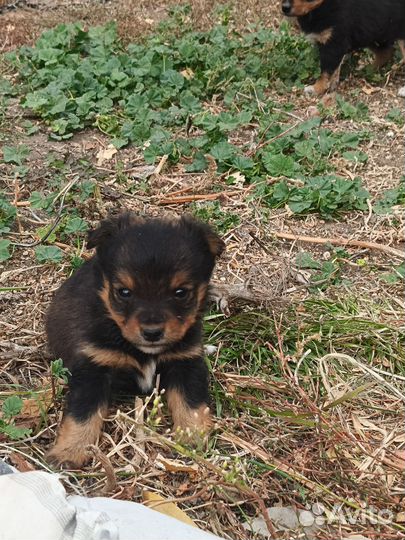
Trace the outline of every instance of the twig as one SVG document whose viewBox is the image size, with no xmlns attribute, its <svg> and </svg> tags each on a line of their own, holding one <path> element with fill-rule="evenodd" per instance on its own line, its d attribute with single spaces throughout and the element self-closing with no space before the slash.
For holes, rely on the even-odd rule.
<svg viewBox="0 0 405 540">
<path fill-rule="evenodd" d="M 215 193 L 205 194 L 200 194 L 188 195 L 176 197 L 167 197 L 162 199 L 157 203 L 160 205 L 177 204 L 181 204 L 201 200 L 216 200 L 221 197 L 224 196 L 240 195 L 242 191 L 238 190 L 233 191 L 224 191 Z"/>
<path fill-rule="evenodd" d="M 351 246 L 372 249 L 390 254 L 396 257 L 405 258 L 405 251 L 403 252 L 395 248 L 372 242 L 351 239 L 335 238 L 326 238 L 316 237 L 297 235 L 290 233 L 271 231 L 271 233 L 278 238 L 317 244 L 329 244 L 343 246 Z"/>
<path fill-rule="evenodd" d="M 117 488 L 117 481 L 114 469 L 108 457 L 104 454 L 101 451 L 97 446 L 93 445 L 87 445 L 86 450 L 92 453 L 95 458 L 99 461 L 104 469 L 106 476 L 107 482 L 103 489 L 103 493 L 109 493 L 115 491 Z"/>
</svg>

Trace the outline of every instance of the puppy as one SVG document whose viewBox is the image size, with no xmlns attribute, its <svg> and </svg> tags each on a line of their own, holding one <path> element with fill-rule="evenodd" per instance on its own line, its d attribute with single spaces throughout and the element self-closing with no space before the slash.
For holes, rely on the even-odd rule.
<svg viewBox="0 0 405 540">
<path fill-rule="evenodd" d="M 335 89 L 339 80 L 340 65 L 345 54 L 363 48 L 369 48 L 375 53 L 374 67 L 380 67 L 391 58 L 395 42 L 400 41 L 401 50 L 405 61 L 405 47 L 401 40 L 405 40 L 405 0 L 282 0 L 282 12 L 289 17 L 296 17 L 300 27 L 307 36 L 317 44 L 320 56 L 321 76 L 314 84 L 305 88 L 305 92 L 320 95 L 329 90 Z"/>
<path fill-rule="evenodd" d="M 154 387 L 156 375 L 160 374 L 160 388 L 164 389 L 175 428 L 205 431 L 210 425 L 208 402 L 208 371 L 203 357 L 202 334 L 202 319 L 209 282 L 216 260 L 224 248 L 224 242 L 205 224 L 187 216 L 177 220 L 161 219 L 145 219 L 127 213 L 101 222 L 100 226 L 89 233 L 87 247 L 96 249 L 96 254 L 59 288 L 47 314 L 46 328 L 50 350 L 55 357 L 60 357 L 70 372 L 69 389 L 63 417 L 55 445 L 47 456 L 52 464 L 82 467 L 88 459 L 86 446 L 97 442 L 113 389 L 122 387 L 129 388 L 135 394 L 150 392 Z"/>
</svg>

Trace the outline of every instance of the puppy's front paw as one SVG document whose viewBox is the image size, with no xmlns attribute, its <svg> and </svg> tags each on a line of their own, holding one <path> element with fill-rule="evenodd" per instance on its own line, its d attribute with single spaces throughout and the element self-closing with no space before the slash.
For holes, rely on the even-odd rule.
<svg viewBox="0 0 405 540">
<path fill-rule="evenodd" d="M 86 451 L 85 447 L 64 447 L 58 443 L 46 454 L 46 461 L 54 467 L 61 467 L 65 469 L 73 469 L 82 468 L 91 458 L 90 453 Z"/>
<path fill-rule="evenodd" d="M 184 409 L 182 416 L 176 419 L 174 426 L 175 437 L 181 441 L 193 444 L 197 444 L 205 439 L 212 426 L 212 417 L 208 406 L 203 405 L 197 409 L 188 409 L 186 415 Z"/>
</svg>

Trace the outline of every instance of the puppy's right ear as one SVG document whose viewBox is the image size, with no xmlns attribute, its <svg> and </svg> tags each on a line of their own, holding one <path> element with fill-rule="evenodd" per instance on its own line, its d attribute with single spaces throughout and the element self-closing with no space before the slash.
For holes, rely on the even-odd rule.
<svg viewBox="0 0 405 540">
<path fill-rule="evenodd" d="M 133 214 L 127 212 L 116 216 L 108 218 L 102 221 L 96 229 L 89 231 L 87 241 L 87 249 L 99 248 L 120 232 L 128 228 L 141 220 L 142 219 Z"/>
</svg>

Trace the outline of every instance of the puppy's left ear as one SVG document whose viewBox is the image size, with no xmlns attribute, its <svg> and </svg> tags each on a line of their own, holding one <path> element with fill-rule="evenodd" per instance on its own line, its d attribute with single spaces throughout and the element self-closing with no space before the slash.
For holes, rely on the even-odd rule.
<svg viewBox="0 0 405 540">
<path fill-rule="evenodd" d="M 95 247 L 98 248 L 105 244 L 120 232 L 128 228 L 141 220 L 142 219 L 130 212 L 124 212 L 124 213 L 102 220 L 98 227 L 95 229 L 88 232 L 87 248 L 91 249 Z"/>
<path fill-rule="evenodd" d="M 220 256 L 225 249 L 225 243 L 213 229 L 207 224 L 189 215 L 186 215 L 181 217 L 181 223 L 187 227 L 203 235 L 211 253 L 215 258 Z"/>
</svg>

